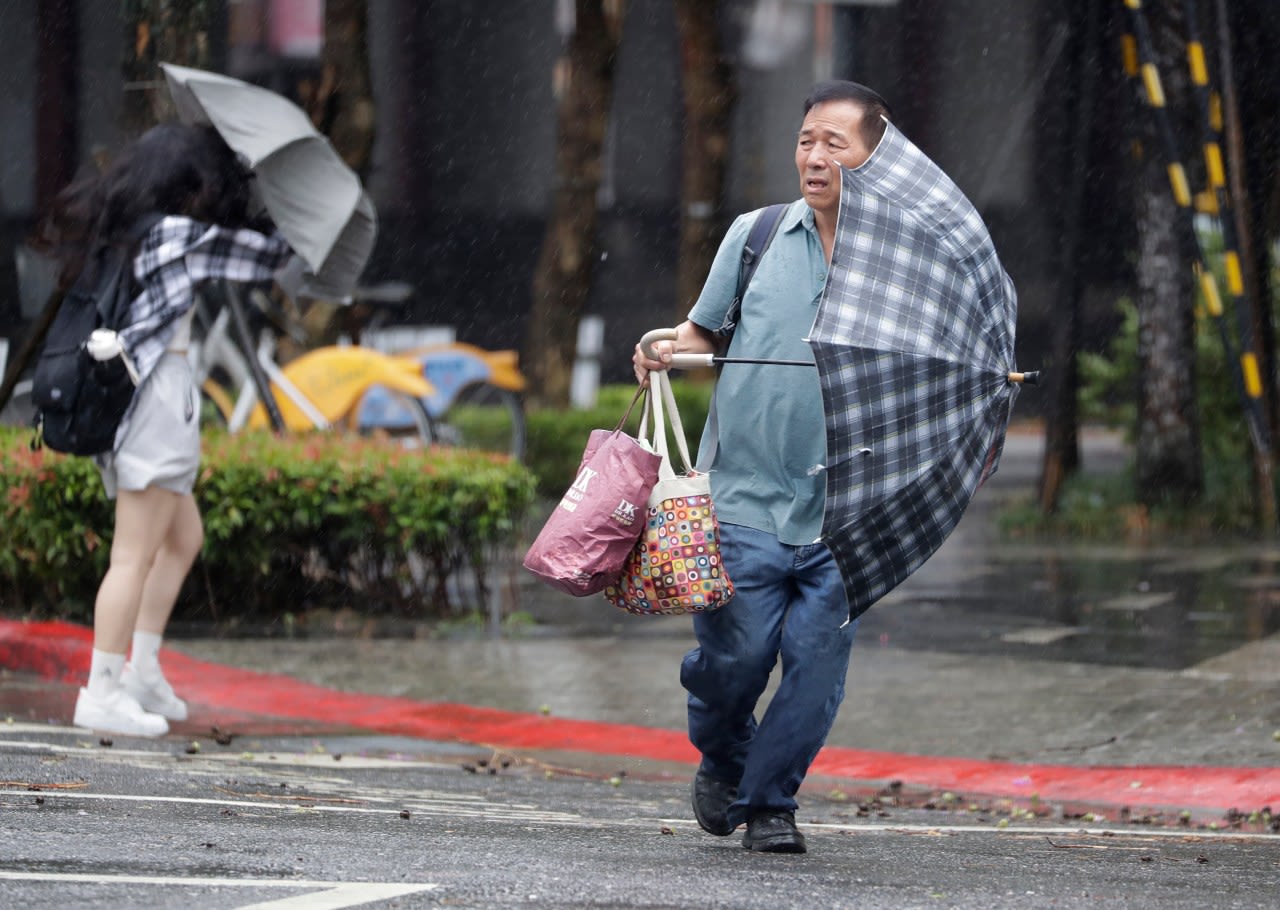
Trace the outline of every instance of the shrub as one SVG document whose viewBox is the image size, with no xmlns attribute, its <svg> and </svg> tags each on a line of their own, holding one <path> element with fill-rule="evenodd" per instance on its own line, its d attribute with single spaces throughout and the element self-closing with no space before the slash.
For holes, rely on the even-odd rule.
<svg viewBox="0 0 1280 910">
<path fill-rule="evenodd" d="M 528 441 L 528 465 L 537 478 L 539 496 L 558 499 L 572 482 L 591 431 L 597 428 L 613 428 L 621 420 L 636 391 L 635 384 L 618 384 L 601 387 L 595 408 L 566 410 L 550 409 L 531 410 L 527 415 Z M 710 382 L 681 379 L 672 383 L 691 455 L 694 459 L 706 417 L 713 386 Z M 638 402 L 627 424 L 627 432 L 636 433 L 641 407 Z"/>
<path fill-rule="evenodd" d="M 410 451 L 379 442 L 326 433 L 282 438 L 263 433 L 230 435 L 211 431 L 205 434 L 202 469 L 194 491 L 205 522 L 206 543 L 181 595 L 176 615 L 270 619 L 307 607 L 346 605 L 357 599 L 364 610 L 438 616 L 453 610 L 446 579 L 464 566 L 473 571 L 482 594 L 492 554 L 513 544 L 534 497 L 534 481 L 527 469 L 504 458 L 462 450 Z M 30 431 L 0 428 L 0 610 L 88 621 L 109 553 L 114 513 L 92 461 L 29 449 Z"/>
</svg>

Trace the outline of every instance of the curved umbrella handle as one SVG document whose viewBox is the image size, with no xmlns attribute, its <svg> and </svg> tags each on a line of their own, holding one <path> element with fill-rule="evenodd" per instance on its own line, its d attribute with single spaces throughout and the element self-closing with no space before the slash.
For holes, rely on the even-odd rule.
<svg viewBox="0 0 1280 910">
<path fill-rule="evenodd" d="M 710 367 L 714 365 L 715 354 L 678 353 L 673 355 L 670 364 L 671 368 L 684 369 L 690 369 L 702 367 Z M 658 359 L 652 347 L 654 342 L 667 340 L 672 341 L 677 340 L 678 334 L 676 328 L 658 328 L 644 334 L 639 342 L 641 350 L 649 359 Z"/>
</svg>

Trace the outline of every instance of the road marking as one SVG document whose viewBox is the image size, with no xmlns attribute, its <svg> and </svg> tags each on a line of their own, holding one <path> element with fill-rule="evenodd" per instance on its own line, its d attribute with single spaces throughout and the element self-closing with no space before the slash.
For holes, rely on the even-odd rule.
<svg viewBox="0 0 1280 910">
<path fill-rule="evenodd" d="M 459 761 L 450 761 L 372 757 L 354 754 L 278 749 L 238 749 L 233 746 L 202 751 L 197 754 L 200 759 L 229 762 L 249 762 L 277 766 L 350 768 L 355 769 L 433 769 L 458 767 Z M 47 750 L 66 754 L 91 755 L 102 758 L 117 756 L 178 759 L 185 760 L 189 757 L 164 749 L 131 749 L 112 746 L 110 754 L 96 744 L 97 733 L 82 728 L 14 723 L 0 727 L 0 733 L 19 733 L 62 734 L 78 738 L 75 744 L 9 739 L 0 734 L 0 744 L 6 747 L 33 750 Z M 160 740 L 160 745 L 172 745 L 172 740 Z"/>
<path fill-rule="evenodd" d="M 440 886 L 435 883 L 340 882 L 332 881 L 146 876 L 27 872 L 0 870 L 0 880 L 60 883 L 80 883 L 100 885 L 151 885 L 212 888 L 235 887 L 307 889 L 309 893 L 264 902 L 242 905 L 236 910 L 333 910 L 435 890 Z"/>
<path fill-rule="evenodd" d="M 1125 595 L 1104 600 L 1098 603 L 1099 608 L 1111 610 L 1139 612 L 1168 604 L 1174 600 L 1174 594 L 1166 592 L 1156 592 L 1152 593 L 1142 593 Z"/>
<path fill-rule="evenodd" d="M 1066 638 L 1082 634 L 1085 630 L 1078 627 L 1036 627 L 1006 633 L 1000 636 L 1002 642 L 1038 645 L 1049 645 Z"/>
<path fill-rule="evenodd" d="M 384 808 L 344 805 L 328 805 L 318 802 L 269 802 L 229 799 L 126 794 L 95 793 L 43 790 L 34 790 L 0 789 L 0 797 L 30 797 L 37 793 L 47 801 L 64 798 L 90 801 L 206 805 L 243 809 L 267 809 L 279 812 L 310 812 L 340 814 L 400 814 L 403 808 L 426 815 L 444 815 L 496 821 L 549 823 L 578 825 L 592 822 L 576 814 L 491 803 L 463 805 L 450 801 L 438 803 L 407 795 L 395 808 Z"/>
<path fill-rule="evenodd" d="M 861 834 L 924 834 L 928 835 L 977 834 L 1093 837 L 1111 839 L 1173 839 L 1188 842 L 1203 840 L 1256 841 L 1280 844 L 1280 838 L 1276 834 L 1227 830 L 1216 831 L 1199 829 L 1143 827 L 1139 829 L 1115 828 L 1084 828 L 1077 826 L 986 825 L 936 824 L 880 824 L 808 822 L 801 821 L 798 826 L 803 830 L 820 830 Z M 693 826 L 687 819 L 661 819 L 662 824 Z"/>
</svg>

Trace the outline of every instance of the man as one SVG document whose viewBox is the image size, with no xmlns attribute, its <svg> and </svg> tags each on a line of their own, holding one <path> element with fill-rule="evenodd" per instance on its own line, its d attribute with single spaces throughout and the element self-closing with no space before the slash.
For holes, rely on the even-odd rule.
<svg viewBox="0 0 1280 910">
<path fill-rule="evenodd" d="M 804 853 L 807 844 L 794 823 L 795 795 L 829 732 L 842 699 L 854 630 L 838 569 L 827 545 L 818 542 L 823 518 L 825 443 L 823 404 L 816 370 L 788 366 L 735 364 L 724 367 L 715 396 L 716 419 L 705 429 L 700 452 L 715 451 L 710 469 L 725 568 L 737 591 L 725 609 L 693 618 L 698 645 L 683 660 L 680 679 L 687 690 L 690 739 L 703 756 L 693 784 L 693 809 L 700 826 L 713 835 L 727 836 L 745 822 L 744 848 L 764 852 Z M 840 167 L 857 168 L 871 156 L 884 131 L 889 108 L 877 93 L 857 83 L 838 81 L 817 84 L 806 101 L 795 153 L 802 198 L 790 204 L 744 296 L 729 352 L 736 357 L 813 360 L 805 338 L 812 327 L 831 259 L 840 201 Z M 653 360 L 637 347 L 633 362 L 641 382 L 650 370 L 665 370 L 675 352 L 710 353 L 720 349 L 717 333 L 736 294 L 740 260 L 756 212 L 738 217 L 725 236 L 700 296 L 674 342 L 655 343 Z M 754 709 L 780 656 L 783 677 L 766 712 L 757 724 Z"/>
</svg>

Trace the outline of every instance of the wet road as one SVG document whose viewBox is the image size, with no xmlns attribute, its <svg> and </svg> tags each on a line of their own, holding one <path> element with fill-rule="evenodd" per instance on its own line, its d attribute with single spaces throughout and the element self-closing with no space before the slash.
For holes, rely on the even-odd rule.
<svg viewBox="0 0 1280 910">
<path fill-rule="evenodd" d="M 498 755 L 474 746 L 447 747 L 385 737 L 242 740 L 190 754 L 181 743 L 116 740 L 108 747 L 86 739 L 85 732 L 14 724 L 0 730 L 0 898 L 6 906 L 277 908 L 401 907 L 834 908 L 1096 908 L 1099 904 L 1158 910 L 1273 907 L 1280 868 L 1276 837 L 1074 823 L 989 813 L 909 810 L 893 806 L 814 799 L 798 818 L 812 851 L 803 857 L 749 855 L 736 839 L 705 836 L 688 819 L 684 782 L 578 776 L 573 769 Z"/>
</svg>

